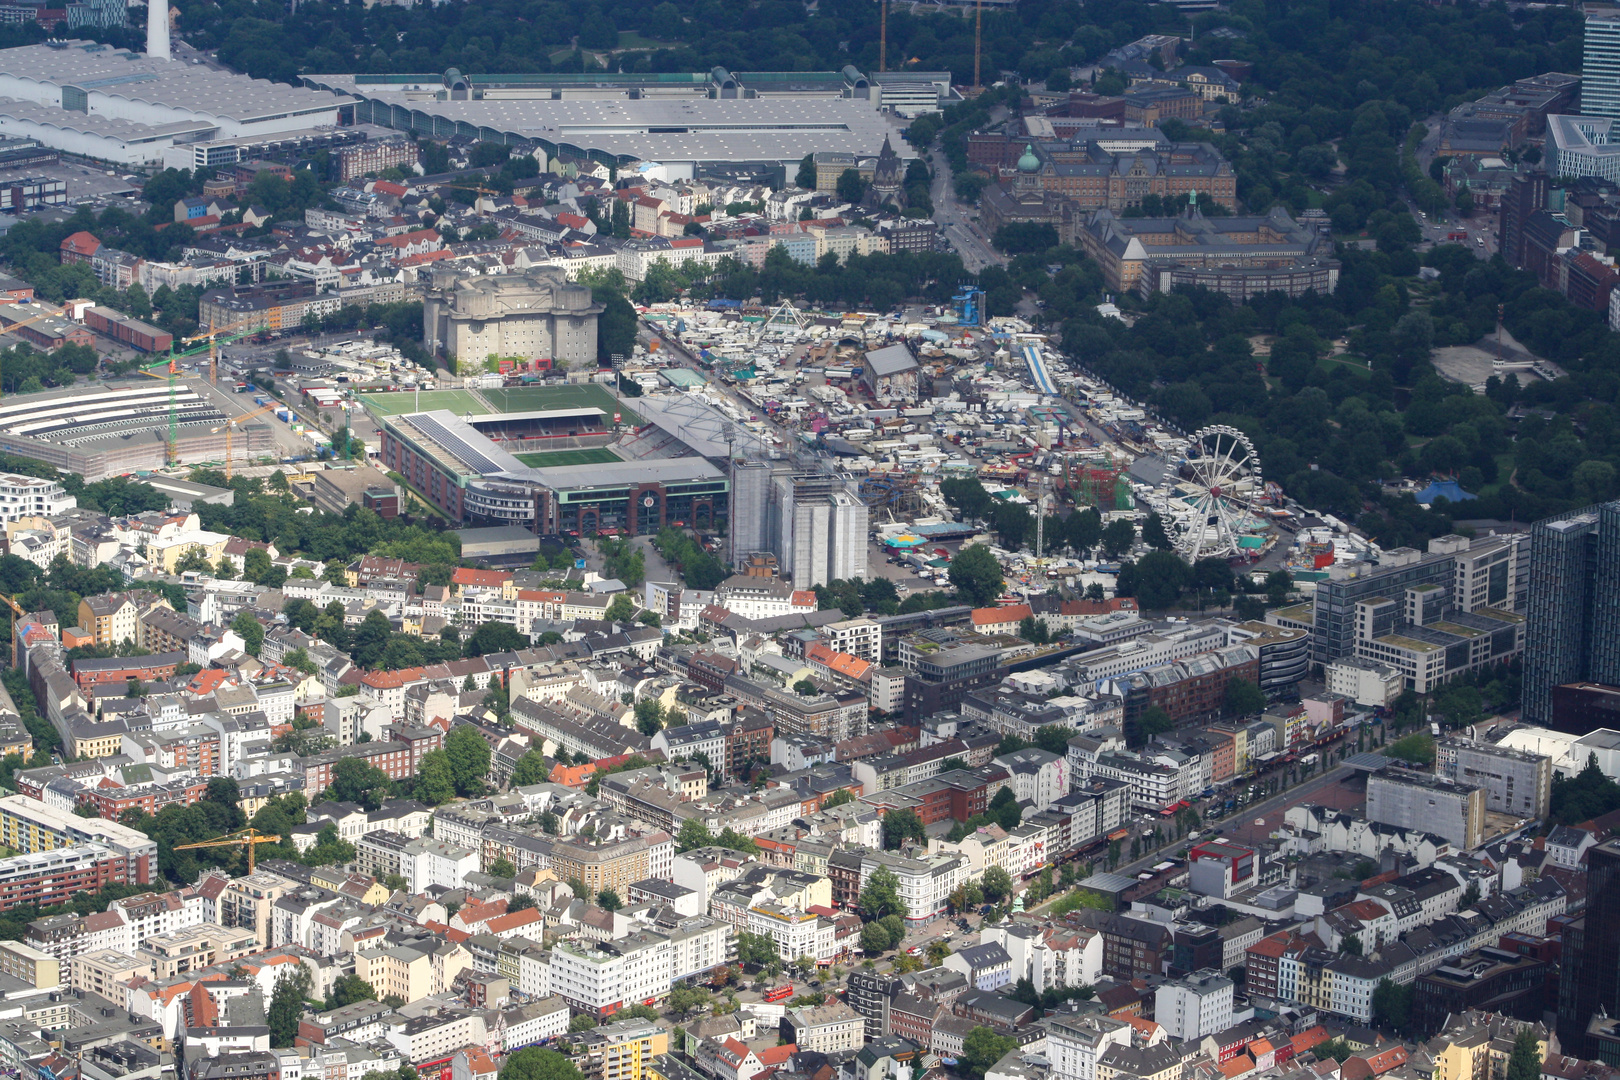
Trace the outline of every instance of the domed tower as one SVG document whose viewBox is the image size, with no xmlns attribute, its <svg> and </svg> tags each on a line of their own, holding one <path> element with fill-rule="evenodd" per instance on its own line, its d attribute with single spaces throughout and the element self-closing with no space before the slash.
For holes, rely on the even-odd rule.
<svg viewBox="0 0 1620 1080">
<path fill-rule="evenodd" d="M 1033 149 L 1033 145 L 1027 142 L 1024 151 L 1016 163 L 1017 173 L 1014 182 L 1015 196 L 1021 199 L 1031 196 L 1039 197 L 1042 187 L 1040 173 L 1044 165 Z"/>
</svg>

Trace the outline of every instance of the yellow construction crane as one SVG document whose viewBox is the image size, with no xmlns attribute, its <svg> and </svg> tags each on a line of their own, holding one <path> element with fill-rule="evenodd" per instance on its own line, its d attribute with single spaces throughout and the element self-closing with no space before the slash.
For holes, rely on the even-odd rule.
<svg viewBox="0 0 1620 1080">
<path fill-rule="evenodd" d="M 12 609 L 19 618 L 23 617 L 27 614 L 20 605 L 16 602 L 14 598 L 0 594 L 0 601 L 3 601 L 6 605 Z"/>
<path fill-rule="evenodd" d="M 47 311 L 39 315 L 14 323 L 0 327 L 0 333 L 10 333 L 20 328 L 42 321 L 47 318 L 64 316 L 65 310 L 59 310 Z M 3 386 L 0 386 L 0 393 L 3 393 Z"/>
<path fill-rule="evenodd" d="M 438 187 L 449 189 L 473 191 L 477 192 L 481 195 L 502 196 L 510 195 L 510 193 L 472 184 L 445 184 Z M 481 212 L 478 205 L 479 200 L 475 200 L 473 208 Z"/>
<path fill-rule="evenodd" d="M 220 335 L 227 335 L 251 324 L 259 324 L 262 320 L 256 317 L 237 321 L 222 327 L 214 327 L 211 323 L 208 331 L 184 338 L 183 345 L 205 340 L 208 342 L 210 370 L 209 382 L 217 385 L 218 340 Z M 244 333 L 234 336 L 245 336 Z"/>
<path fill-rule="evenodd" d="M 276 843 L 282 839 L 279 835 L 269 835 L 260 833 L 255 829 L 250 827 L 212 840 L 179 845 L 175 845 L 173 850 L 180 850 L 240 846 L 247 847 L 249 875 L 253 873 L 255 868 L 255 852 L 257 844 Z"/>
<path fill-rule="evenodd" d="M 231 419 L 226 424 L 210 429 L 210 433 L 217 433 L 223 430 L 226 436 L 225 475 L 227 481 L 231 480 L 233 467 L 232 454 L 232 435 L 235 428 L 251 418 L 270 411 L 279 406 L 280 402 L 273 402 L 254 410 Z"/>
</svg>

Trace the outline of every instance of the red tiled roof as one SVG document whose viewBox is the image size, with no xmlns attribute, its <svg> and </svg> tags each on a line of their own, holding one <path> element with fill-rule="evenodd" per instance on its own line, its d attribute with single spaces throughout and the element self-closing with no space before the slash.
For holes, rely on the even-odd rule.
<svg viewBox="0 0 1620 1080">
<path fill-rule="evenodd" d="M 471 585 L 500 586 L 511 580 L 514 575 L 510 572 L 464 568 L 459 568 L 453 572 L 452 583 L 460 586 Z"/>
<path fill-rule="evenodd" d="M 980 608 L 972 610 L 971 619 L 975 626 L 992 625 L 1021 622 L 1023 618 L 1033 617 L 1032 607 L 1026 603 L 1001 607 Z"/>
</svg>

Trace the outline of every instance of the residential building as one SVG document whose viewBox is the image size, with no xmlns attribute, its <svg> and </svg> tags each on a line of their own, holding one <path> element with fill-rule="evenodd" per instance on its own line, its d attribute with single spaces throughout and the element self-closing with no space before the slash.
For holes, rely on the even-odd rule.
<svg viewBox="0 0 1620 1080">
<path fill-rule="evenodd" d="M 1133 1027 L 1128 1023 L 1109 1016 L 1092 1014 L 1078 1015 L 1060 1015 L 1048 1019 L 1047 1055 L 1051 1063 L 1051 1075 L 1057 1080 L 1097 1080 L 1097 1062 L 1111 1047 L 1131 1047 Z"/>
<path fill-rule="evenodd" d="M 828 1054 L 843 1050 L 858 1050 L 866 1043 L 864 1018 L 848 1005 L 835 998 L 820 1006 L 789 1009 L 782 1021 L 783 1033 L 802 1050 Z"/>
</svg>

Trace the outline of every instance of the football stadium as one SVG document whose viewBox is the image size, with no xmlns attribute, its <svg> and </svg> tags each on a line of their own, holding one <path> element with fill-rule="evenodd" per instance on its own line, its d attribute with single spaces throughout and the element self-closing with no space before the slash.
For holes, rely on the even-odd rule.
<svg viewBox="0 0 1620 1080">
<path fill-rule="evenodd" d="M 725 516 L 729 487 L 725 460 L 732 451 L 764 452 L 757 439 L 696 397 L 678 394 L 636 398 L 634 411 L 597 383 L 540 387 L 422 392 L 420 412 L 412 410 L 415 393 L 363 394 L 361 401 L 377 420 L 384 466 L 401 474 L 417 494 L 454 521 L 472 525 L 520 524 L 540 534 L 616 532 L 651 535 L 667 524 L 713 528 Z"/>
</svg>

